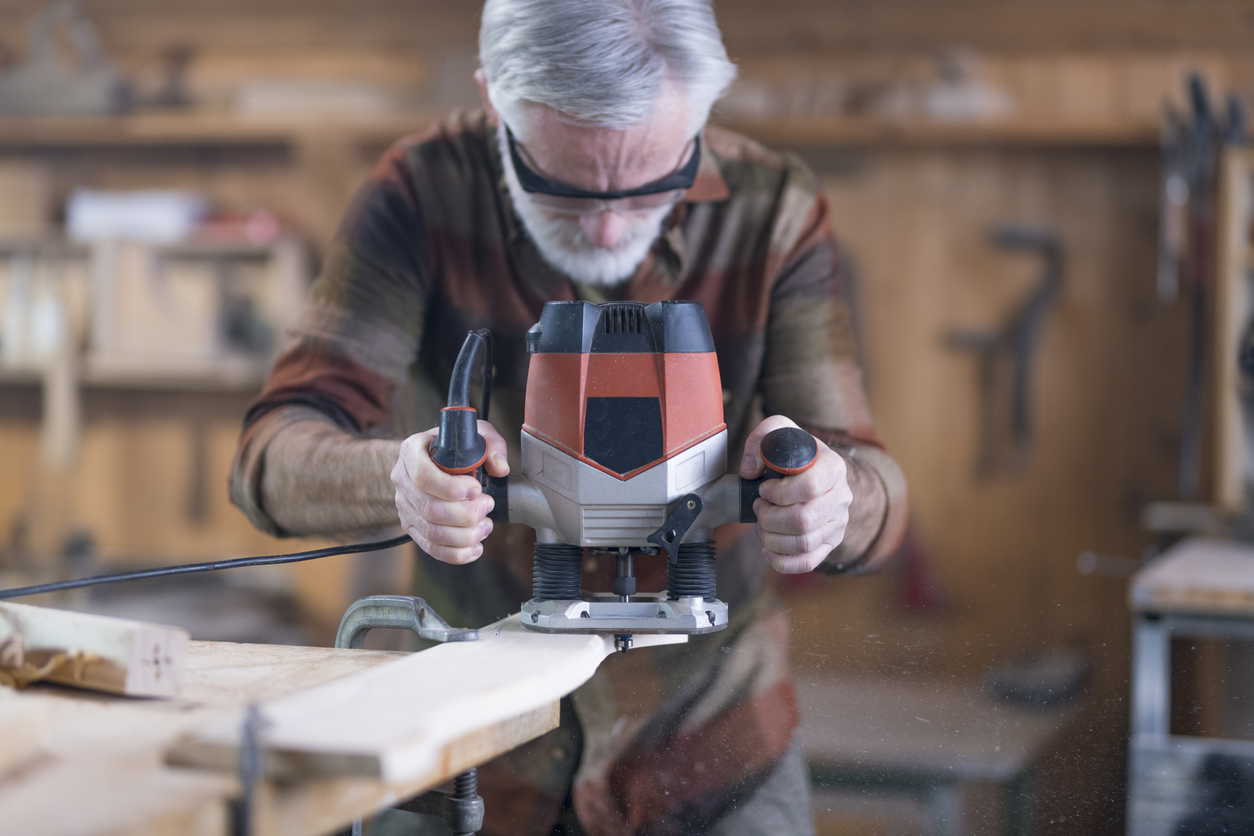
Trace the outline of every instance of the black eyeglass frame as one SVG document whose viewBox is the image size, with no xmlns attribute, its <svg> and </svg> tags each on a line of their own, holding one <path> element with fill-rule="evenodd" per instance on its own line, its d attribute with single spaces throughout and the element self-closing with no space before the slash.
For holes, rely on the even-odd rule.
<svg viewBox="0 0 1254 836">
<path fill-rule="evenodd" d="M 509 127 L 505 125 L 508 146 L 512 163 L 520 185 L 525 192 L 551 195 L 561 197 L 608 201 L 689 189 L 693 185 L 700 167 L 700 133 L 693 137 L 693 150 L 689 160 L 681 167 L 665 177 L 632 189 L 605 191 L 587 191 L 544 177 L 533 170 L 524 163 L 517 149 L 515 137 Z"/>
</svg>

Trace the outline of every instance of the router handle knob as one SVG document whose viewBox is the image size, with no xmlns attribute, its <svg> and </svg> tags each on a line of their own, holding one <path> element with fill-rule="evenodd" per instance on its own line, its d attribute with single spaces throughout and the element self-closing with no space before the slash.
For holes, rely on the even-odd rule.
<svg viewBox="0 0 1254 836">
<path fill-rule="evenodd" d="M 796 427 L 784 427 L 768 433 L 763 439 L 760 446 L 761 458 L 769 470 L 781 475 L 794 475 L 808 470 L 817 459 L 817 441 L 812 435 Z"/>
<path fill-rule="evenodd" d="M 478 414 L 472 407 L 450 406 L 441 411 L 438 435 L 430 450 L 434 462 L 444 472 L 457 475 L 474 473 L 483 463 L 487 456 L 486 440 L 479 434 L 477 426 Z"/>
<path fill-rule="evenodd" d="M 761 441 L 760 454 L 765 466 L 764 473 L 755 479 L 740 478 L 740 523 L 756 523 L 757 517 L 753 510 L 753 502 L 758 498 L 761 485 L 765 480 L 799 474 L 809 469 L 817 459 L 817 442 L 812 435 L 796 427 L 784 427 L 768 433 Z"/>
</svg>

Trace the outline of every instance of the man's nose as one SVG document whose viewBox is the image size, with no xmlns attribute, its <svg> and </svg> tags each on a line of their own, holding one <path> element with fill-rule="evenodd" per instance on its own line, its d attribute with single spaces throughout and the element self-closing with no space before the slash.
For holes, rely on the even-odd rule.
<svg viewBox="0 0 1254 836">
<path fill-rule="evenodd" d="M 610 210 L 606 210 L 596 214 L 580 217 L 580 225 L 588 238 L 596 247 L 608 249 L 615 246 L 630 222 L 627 217 Z"/>
</svg>

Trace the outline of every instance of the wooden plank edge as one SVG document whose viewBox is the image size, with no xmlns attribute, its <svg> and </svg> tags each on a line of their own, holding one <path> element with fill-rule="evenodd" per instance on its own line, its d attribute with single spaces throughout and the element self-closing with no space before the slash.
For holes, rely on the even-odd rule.
<svg viewBox="0 0 1254 836">
<path fill-rule="evenodd" d="M 256 836 L 307 836 L 312 833 L 328 833 L 439 786 L 467 769 L 478 766 L 558 727 L 560 700 L 549 704 L 451 741 L 443 747 L 435 768 L 404 781 L 390 782 L 368 778 L 339 778 L 289 783 L 267 781 L 260 795 Z"/>
<path fill-rule="evenodd" d="M 0 601 L 0 640 L 20 635 L 26 660 L 38 667 L 60 655 L 66 657 L 63 663 L 40 679 L 66 685 L 128 696 L 149 697 L 172 697 L 178 695 L 190 635 L 181 628 L 79 612 Z"/>
<path fill-rule="evenodd" d="M 524 679 L 499 686 L 489 699 L 470 694 L 454 708 L 448 705 L 413 707 L 422 712 L 422 722 L 404 723 L 387 731 L 386 743 L 374 730 L 363 738 L 345 738 L 345 729 L 337 725 L 331 736 L 293 737 L 290 716 L 319 717 L 330 723 L 332 717 L 355 717 L 367 710 L 356 695 L 364 688 L 394 687 L 396 682 L 415 675 L 407 668 L 459 651 L 459 645 L 443 645 L 411 657 L 362 672 L 351 686 L 344 678 L 261 705 L 262 717 L 274 721 L 268 733 L 263 733 L 264 766 L 267 775 L 288 780 L 306 780 L 358 776 L 403 782 L 434 769 L 434 760 L 449 743 L 481 728 L 510 721 L 578 688 L 593 675 L 605 657 L 615 652 L 608 634 L 572 634 L 559 638 L 565 644 L 577 643 L 580 649 L 570 648 L 568 663 L 542 676 L 547 680 L 542 694 Z M 243 714 L 238 712 L 188 733 L 166 750 L 167 762 L 181 766 L 225 770 L 237 768 Z M 536 641 L 538 636 L 520 627 L 517 614 L 483 629 L 494 636 L 486 641 Z M 682 635 L 639 635 L 640 647 L 683 642 L 689 637 Z M 314 701 L 320 706 L 316 712 L 309 708 Z M 378 684 L 381 677 L 389 678 L 386 685 Z"/>
<path fill-rule="evenodd" d="M 437 773 L 461 764 L 457 771 L 461 771 L 557 727 L 557 701 L 507 718 L 443 744 L 431 772 Z M 269 747 L 263 742 L 263 774 L 277 782 L 297 782 L 354 776 L 377 780 L 383 779 L 380 760 L 376 756 L 304 751 Z M 237 747 L 225 747 L 218 743 L 201 739 L 193 732 L 181 737 L 164 752 L 164 763 L 175 768 L 221 771 L 233 771 L 239 768 L 239 752 Z M 519 733 L 507 733 L 506 729 L 519 728 Z"/>
</svg>

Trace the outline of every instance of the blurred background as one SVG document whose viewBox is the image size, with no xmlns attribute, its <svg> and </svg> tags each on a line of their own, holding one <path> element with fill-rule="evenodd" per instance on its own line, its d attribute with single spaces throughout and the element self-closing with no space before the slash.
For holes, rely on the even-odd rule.
<svg viewBox="0 0 1254 836">
<path fill-rule="evenodd" d="M 912 519 L 908 541 L 890 571 L 868 579 L 780 578 L 793 623 L 793 662 L 808 714 L 843 718 L 826 759 L 813 755 L 820 833 L 1120 833 L 1125 828 L 1131 675 L 1129 577 L 1183 535 L 1200 532 L 1243 539 L 1247 464 L 1243 372 L 1254 158 L 1245 148 L 1244 107 L 1254 96 L 1254 3 L 1249 0 L 772 0 L 718 0 L 715 7 L 740 77 L 713 120 L 804 158 L 823 178 L 850 272 L 873 413 L 881 436 L 910 479 Z M 313 546 L 260 535 L 227 501 L 226 480 L 244 409 L 278 350 L 350 196 L 384 147 L 460 108 L 474 107 L 478 3 L 428 0 L 81 0 L 0 0 L 0 585 Z M 194 638 L 328 644 L 345 606 L 365 594 L 407 590 L 407 555 L 395 552 L 68 595 L 50 603 L 189 626 Z M 1235 646 L 1194 640 L 1174 648 L 1173 732 L 1251 738 L 1237 682 L 1247 659 Z"/>
</svg>

